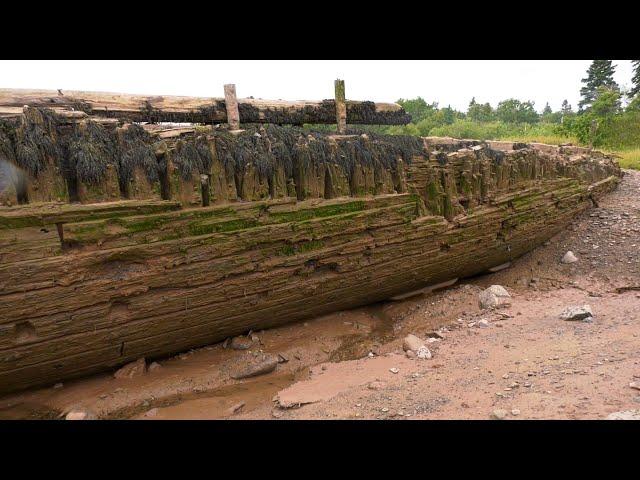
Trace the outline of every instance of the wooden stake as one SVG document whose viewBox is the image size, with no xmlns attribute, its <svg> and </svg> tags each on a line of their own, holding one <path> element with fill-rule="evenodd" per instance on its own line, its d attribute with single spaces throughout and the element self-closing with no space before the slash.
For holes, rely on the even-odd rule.
<svg viewBox="0 0 640 480">
<path fill-rule="evenodd" d="M 224 86 L 225 103 L 227 114 L 227 122 L 231 130 L 238 130 L 240 127 L 240 120 L 238 104 L 236 96 L 236 89 L 235 84 L 228 84 Z"/>
<path fill-rule="evenodd" d="M 335 101 L 336 109 L 337 131 L 338 134 L 346 134 L 346 121 L 347 113 L 346 109 L 345 92 L 345 85 L 344 80 L 336 79 L 335 82 Z"/>
</svg>

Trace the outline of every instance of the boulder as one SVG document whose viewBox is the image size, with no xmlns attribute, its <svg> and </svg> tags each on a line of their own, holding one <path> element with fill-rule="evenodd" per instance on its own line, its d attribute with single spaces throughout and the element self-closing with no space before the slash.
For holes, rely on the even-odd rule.
<svg viewBox="0 0 640 480">
<path fill-rule="evenodd" d="M 499 285 L 493 285 L 480 293 L 479 298 L 481 308 L 485 309 L 490 308 L 495 308 L 511 305 L 511 297 L 505 288 Z"/>
<path fill-rule="evenodd" d="M 591 321 L 593 316 L 592 310 L 589 305 L 586 304 L 581 306 L 572 306 L 568 307 L 560 313 L 560 319 L 567 321 L 576 321 L 580 320 L 585 321 Z"/>
<path fill-rule="evenodd" d="M 145 358 L 143 357 L 134 362 L 132 362 L 124 366 L 114 373 L 114 378 L 120 379 L 121 378 L 132 378 L 143 375 L 147 369 Z"/>
</svg>

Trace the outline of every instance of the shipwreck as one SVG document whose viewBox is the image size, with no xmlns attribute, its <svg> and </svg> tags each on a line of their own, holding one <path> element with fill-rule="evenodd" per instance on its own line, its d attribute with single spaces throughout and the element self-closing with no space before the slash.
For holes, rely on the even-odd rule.
<svg viewBox="0 0 640 480">
<path fill-rule="evenodd" d="M 352 130 L 352 124 L 406 124 L 411 119 L 399 105 L 344 101 L 344 84 L 337 82 L 335 100 L 294 102 L 235 98 L 235 87 L 225 87 L 225 98 L 159 97 L 63 91 L 0 90 L 0 392 L 18 390 L 111 369 L 142 357 L 160 357 L 222 340 L 230 336 L 382 300 L 431 285 L 485 272 L 523 255 L 558 232 L 619 182 L 621 171 L 614 159 L 602 152 L 570 145 L 550 145 L 385 135 Z M 337 133 L 306 125 L 338 124 Z"/>
</svg>

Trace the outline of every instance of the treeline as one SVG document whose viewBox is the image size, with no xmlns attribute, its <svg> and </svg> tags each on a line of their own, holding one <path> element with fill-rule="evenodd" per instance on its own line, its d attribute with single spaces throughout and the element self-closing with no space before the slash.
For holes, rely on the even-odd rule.
<svg viewBox="0 0 640 480">
<path fill-rule="evenodd" d="M 386 133 L 428 136 L 450 136 L 459 138 L 533 140 L 556 143 L 564 139 L 587 145 L 617 149 L 640 147 L 640 60 L 633 61 L 632 87 L 627 91 L 622 91 L 613 78 L 615 67 L 610 60 L 594 60 L 589 68 L 580 91 L 581 99 L 576 112 L 565 99 L 559 111 L 553 111 L 548 102 L 540 114 L 535 108 L 534 102 L 509 99 L 499 102 L 495 108 L 488 103 L 480 103 L 473 97 L 465 113 L 449 106 L 442 108 L 435 102 L 429 103 L 422 98 L 397 100 L 412 117 L 412 122 L 405 126 L 387 127 Z"/>
</svg>

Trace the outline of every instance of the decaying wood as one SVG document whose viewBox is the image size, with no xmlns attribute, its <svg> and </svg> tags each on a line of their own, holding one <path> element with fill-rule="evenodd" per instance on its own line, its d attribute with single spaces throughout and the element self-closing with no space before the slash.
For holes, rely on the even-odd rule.
<svg viewBox="0 0 640 480">
<path fill-rule="evenodd" d="M 231 130 L 238 130 L 240 127 L 240 117 L 237 98 L 236 97 L 236 89 L 234 84 L 224 85 L 225 102 L 227 117 L 227 122 Z"/>
<path fill-rule="evenodd" d="M 18 89 L 0 89 L 0 117 L 18 117 L 22 112 L 23 106 L 50 108 L 62 113 L 70 120 L 82 118 L 82 113 L 103 118 L 110 118 L 133 122 L 163 122 L 186 123 L 224 123 L 228 122 L 227 111 L 224 98 L 187 97 L 183 96 L 152 96 L 99 92 L 38 90 Z M 317 124 L 332 124 L 336 122 L 335 105 L 334 100 L 316 101 L 292 101 L 245 98 L 238 99 L 239 119 L 240 123 Z M 410 122 L 410 117 L 399 104 L 391 103 L 382 103 L 347 101 L 347 122 L 351 124 L 380 124 L 389 125 L 406 124 Z"/>
<path fill-rule="evenodd" d="M 335 82 L 335 95 L 336 113 L 337 133 L 341 135 L 346 134 L 346 127 L 347 113 L 346 106 L 345 89 L 345 85 L 344 80 L 337 79 Z"/>
<path fill-rule="evenodd" d="M 373 171 L 365 164 L 356 163 L 352 181 L 358 181 L 357 188 L 337 191 L 342 183 L 330 179 L 336 172 L 310 170 L 297 177 L 313 195 L 226 203 L 190 209 L 170 201 L 133 201 L 86 205 L 48 204 L 0 208 L 0 248 L 5 256 L 0 263 L 0 390 L 6 391 L 42 385 L 119 366 L 142 357 L 152 358 L 215 342 L 231 336 L 389 298 L 429 286 L 480 273 L 509 262 L 556 234 L 577 214 L 618 184 L 621 169 L 606 155 L 564 147 L 503 146 L 499 152 L 478 141 L 424 139 L 430 153 L 415 156 L 410 163 L 398 162 L 398 171 Z M 59 227 L 62 234 L 56 248 L 55 233 Z"/>
</svg>

